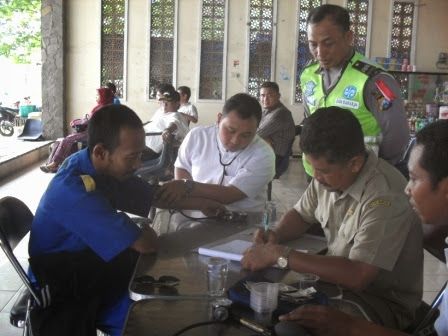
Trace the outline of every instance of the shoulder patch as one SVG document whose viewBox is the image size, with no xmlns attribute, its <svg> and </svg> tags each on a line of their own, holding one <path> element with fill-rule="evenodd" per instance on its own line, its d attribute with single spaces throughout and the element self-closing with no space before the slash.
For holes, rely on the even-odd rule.
<svg viewBox="0 0 448 336">
<path fill-rule="evenodd" d="M 89 175 L 82 175 L 80 176 L 83 181 L 85 187 L 87 192 L 90 192 L 95 190 L 96 186 L 94 179 Z"/>
<path fill-rule="evenodd" d="M 365 74 L 370 77 L 371 77 L 377 74 L 383 70 L 371 64 L 358 60 L 351 66 L 355 69 Z"/>
<path fill-rule="evenodd" d="M 382 206 L 389 207 L 391 203 L 390 201 L 384 200 L 377 200 L 370 202 L 368 205 L 369 208 L 373 208 L 378 206 Z"/>
</svg>

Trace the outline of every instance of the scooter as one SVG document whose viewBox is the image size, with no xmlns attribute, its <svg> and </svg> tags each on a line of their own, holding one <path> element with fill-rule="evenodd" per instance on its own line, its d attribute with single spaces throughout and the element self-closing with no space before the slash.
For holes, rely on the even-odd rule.
<svg viewBox="0 0 448 336">
<path fill-rule="evenodd" d="M 13 135 L 14 133 L 14 120 L 17 115 L 18 115 L 19 109 L 15 109 L 1 106 L 1 102 L 0 104 L 0 133 L 2 136 L 6 136 L 8 137 Z"/>
</svg>

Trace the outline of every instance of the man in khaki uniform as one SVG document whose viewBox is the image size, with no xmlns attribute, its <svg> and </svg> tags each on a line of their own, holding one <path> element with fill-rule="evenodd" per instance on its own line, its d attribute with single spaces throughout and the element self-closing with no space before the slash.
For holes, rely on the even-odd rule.
<svg viewBox="0 0 448 336">
<path fill-rule="evenodd" d="M 337 107 L 320 108 L 305 121 L 301 136 L 300 146 L 307 160 L 314 169 L 314 178 L 299 202 L 281 218 L 277 227 L 268 233 L 267 242 L 263 241 L 263 230 L 258 231 L 254 239 L 255 245 L 246 251 L 242 263 L 245 268 L 256 270 L 275 264 L 302 273 L 311 273 L 319 275 L 321 280 L 338 285 L 350 291 L 344 292 L 344 298 L 354 293 L 376 311 L 376 316 L 372 316 L 377 323 L 394 328 L 404 329 L 411 323 L 422 296 L 422 274 L 423 266 L 422 235 L 420 221 L 413 211 L 404 192 L 406 181 L 399 171 L 365 147 L 362 130 L 358 120 L 350 111 Z M 283 241 L 294 239 L 306 231 L 310 224 L 320 222 L 328 243 L 328 251 L 325 256 L 305 254 L 278 244 Z"/>
</svg>

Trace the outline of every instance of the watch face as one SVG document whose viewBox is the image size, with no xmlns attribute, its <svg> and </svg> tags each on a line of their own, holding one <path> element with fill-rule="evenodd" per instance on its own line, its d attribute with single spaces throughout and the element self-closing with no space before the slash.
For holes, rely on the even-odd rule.
<svg viewBox="0 0 448 336">
<path fill-rule="evenodd" d="M 277 262 L 278 266 L 281 268 L 286 268 L 286 267 L 288 263 L 287 259 L 283 257 L 280 257 Z"/>
</svg>

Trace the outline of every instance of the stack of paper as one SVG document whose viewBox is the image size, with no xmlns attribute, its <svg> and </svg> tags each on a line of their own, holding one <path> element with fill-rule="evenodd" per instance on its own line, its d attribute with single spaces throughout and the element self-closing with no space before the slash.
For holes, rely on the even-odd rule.
<svg viewBox="0 0 448 336">
<path fill-rule="evenodd" d="M 234 240 L 229 242 L 219 245 L 211 247 L 200 247 L 198 250 L 199 254 L 208 256 L 217 257 L 221 257 L 230 260 L 237 261 L 241 261 L 244 251 L 252 245 L 252 243 L 247 241 L 241 240 Z"/>
</svg>

